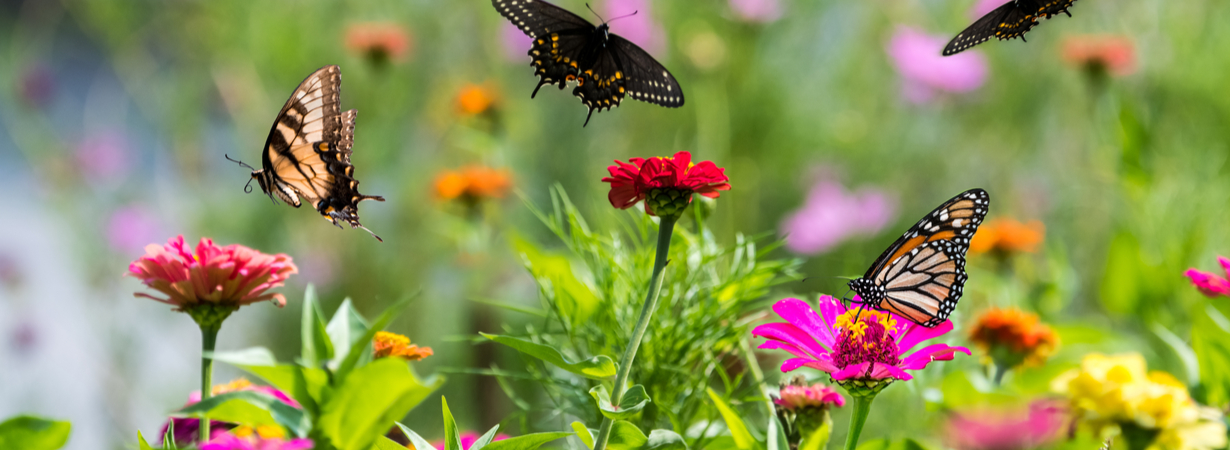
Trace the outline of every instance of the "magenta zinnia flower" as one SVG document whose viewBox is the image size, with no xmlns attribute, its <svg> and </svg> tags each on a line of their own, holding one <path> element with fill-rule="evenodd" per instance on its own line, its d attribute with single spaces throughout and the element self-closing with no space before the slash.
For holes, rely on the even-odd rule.
<svg viewBox="0 0 1230 450">
<path fill-rule="evenodd" d="M 304 450 L 313 449 L 314 443 L 309 439 L 297 439 L 287 440 L 280 438 L 267 438 L 256 436 L 239 437 L 229 433 L 226 433 L 213 438 L 207 443 L 201 446 L 199 450 Z"/>
<path fill-rule="evenodd" d="M 134 293 L 138 297 L 144 297 L 176 306 L 178 311 L 188 311 L 199 305 L 212 305 L 233 309 L 260 301 L 270 300 L 280 307 L 285 305 L 285 298 L 282 294 L 265 292 L 270 289 L 281 286 L 290 275 L 299 272 L 290 257 L 284 254 L 268 255 L 241 245 L 218 246 L 207 238 L 202 238 L 193 253 L 181 235 L 168 240 L 167 245 L 161 247 L 153 244 L 146 246 L 146 255 L 131 263 L 127 275 L 138 278 L 146 285 L 166 295 L 164 299 L 143 293 Z"/>
<path fill-rule="evenodd" d="M 948 445 L 957 450 L 1022 450 L 1042 447 L 1059 437 L 1067 421 L 1066 410 L 1053 402 L 1038 401 L 1029 405 L 1027 409 L 1014 411 L 992 410 L 965 411 L 952 416 L 947 423 L 946 430 Z"/>
<path fill-rule="evenodd" d="M 1214 274 L 1200 271 L 1193 268 L 1186 271 L 1184 275 L 1188 277 L 1198 290 L 1206 296 L 1212 298 L 1220 296 L 1230 296 L 1230 279 L 1230 259 L 1223 257 L 1219 257 L 1218 261 L 1227 275 L 1227 279 Z"/>
<path fill-rule="evenodd" d="M 988 75 L 987 63 L 980 53 L 968 51 L 947 57 L 942 56 L 942 51 L 949 38 L 945 36 L 930 35 L 914 28 L 899 26 L 892 37 L 887 50 L 893 64 L 902 78 L 903 96 L 912 103 L 927 103 L 941 94 L 961 94 L 976 90 L 982 86 Z"/>
<path fill-rule="evenodd" d="M 913 378 L 906 370 L 921 370 L 933 361 L 952 360 L 956 352 L 971 353 L 967 348 L 938 343 L 910 352 L 920 343 L 946 334 L 954 328 L 950 320 L 934 328 L 924 327 L 885 311 L 849 309 L 832 296 L 821 296 L 819 314 L 804 301 L 788 297 L 776 303 L 772 309 L 788 323 L 772 323 L 759 326 L 753 330 L 753 335 L 770 339 L 758 347 L 764 349 L 782 349 L 796 356 L 783 362 L 781 368 L 783 372 L 809 367 L 829 373 L 833 380 L 849 389 L 848 381 L 862 382 L 888 380 L 908 380 Z M 871 383 L 881 388 L 888 383 Z M 861 301 L 856 295 L 853 302 Z"/>
<path fill-rule="evenodd" d="M 286 404 L 296 408 L 302 408 L 301 404 L 290 397 L 284 392 L 273 387 L 255 385 L 246 379 L 240 378 L 226 384 L 214 385 L 211 390 L 212 395 L 219 395 L 232 392 L 245 391 L 251 391 L 266 394 L 274 397 Z M 170 419 L 162 428 L 160 435 L 165 436 L 170 426 L 174 425 L 173 438 L 178 447 L 187 446 L 198 440 L 200 421 L 196 418 L 186 418 L 176 417 Z M 211 420 L 211 439 L 215 439 L 237 425 L 215 420 Z M 201 401 L 201 391 L 193 391 L 184 406 L 186 407 Z M 164 441 L 163 446 L 168 445 Z"/>
<path fill-rule="evenodd" d="M 467 431 L 460 434 L 460 443 L 463 450 L 469 450 L 472 445 L 477 441 L 480 436 L 478 433 L 471 431 Z M 446 441 L 442 440 L 432 441 L 432 445 L 439 450 L 446 450 Z M 508 439 L 510 436 L 500 433 L 493 438 L 492 442 Z"/>
</svg>

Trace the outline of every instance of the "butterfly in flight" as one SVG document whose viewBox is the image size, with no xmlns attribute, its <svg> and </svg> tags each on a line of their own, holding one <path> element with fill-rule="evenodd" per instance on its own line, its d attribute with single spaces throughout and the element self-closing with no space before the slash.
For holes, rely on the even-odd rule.
<svg viewBox="0 0 1230 450">
<path fill-rule="evenodd" d="M 619 105 L 625 96 L 670 108 L 683 107 L 684 96 L 678 82 L 668 70 L 641 48 L 622 37 L 610 33 L 608 22 L 595 26 L 580 16 L 542 0 L 492 0 L 493 6 L 506 18 L 534 40 L 529 53 L 536 74 L 541 79 L 531 95 L 532 99 L 543 85 L 554 84 L 562 90 L 571 82 L 577 83 L 572 95 L 579 97 L 588 110 L 585 126 L 595 110 L 608 110 Z"/>
<path fill-rule="evenodd" d="M 944 56 L 956 54 L 988 40 L 993 37 L 1003 41 L 1019 37 L 1024 41 L 1024 34 L 1037 25 L 1039 18 L 1048 19 L 1061 13 L 1071 16 L 1068 10 L 1076 0 L 1011 0 L 982 17 L 951 40 L 942 52 Z"/>
<path fill-rule="evenodd" d="M 350 160 L 354 138 L 354 128 L 357 111 L 340 112 L 340 68 L 331 64 L 312 73 L 297 87 L 279 113 L 266 140 L 262 156 L 262 169 L 258 170 L 244 163 L 230 159 L 252 170 L 251 178 L 257 180 L 262 190 L 273 200 L 275 196 L 297 208 L 301 205 L 300 197 L 315 209 L 328 221 L 341 228 L 341 221 L 363 229 L 382 242 L 381 238 L 360 224 L 357 209 L 358 203 L 364 200 L 384 201 L 384 197 L 359 194 L 357 190 L 358 181 L 354 177 L 354 168 Z M 244 192 L 251 192 L 250 180 Z"/>
<path fill-rule="evenodd" d="M 859 295 L 863 304 L 882 310 L 887 310 L 918 324 L 932 328 L 946 321 L 961 297 L 967 277 L 965 270 L 965 257 L 971 240 L 988 211 L 989 195 L 983 189 L 970 189 L 945 202 L 919 221 L 882 253 L 862 277 L 849 282 L 848 286 Z"/>
</svg>

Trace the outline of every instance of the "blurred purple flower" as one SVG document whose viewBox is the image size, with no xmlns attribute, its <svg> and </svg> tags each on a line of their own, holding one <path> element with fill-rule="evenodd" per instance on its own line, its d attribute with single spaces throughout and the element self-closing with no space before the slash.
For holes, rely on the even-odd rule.
<svg viewBox="0 0 1230 450">
<path fill-rule="evenodd" d="M 1006 3 L 1014 0 L 980 0 L 975 5 L 971 13 L 972 18 L 976 20 L 976 19 L 980 18 Z"/>
<path fill-rule="evenodd" d="M 618 20 L 617 24 L 612 26 L 611 32 L 625 38 L 644 49 L 652 55 L 661 58 L 661 53 L 665 46 L 665 33 L 661 25 L 654 21 L 650 9 L 651 3 L 647 0 L 607 0 L 602 7 L 603 18 L 609 20 L 626 16 Z"/>
<path fill-rule="evenodd" d="M 508 21 L 504 21 L 500 29 L 500 35 L 499 37 L 504 56 L 507 60 L 515 62 L 528 62 L 530 59 L 528 55 L 529 50 L 533 43 L 533 39 L 527 35 L 515 25 Z"/>
<path fill-rule="evenodd" d="M 22 271 L 17 257 L 7 252 L 0 252 L 0 286 L 7 288 L 15 288 L 22 283 Z"/>
<path fill-rule="evenodd" d="M 805 254 L 816 254 L 825 252 L 847 239 L 858 235 L 869 236 L 877 234 L 893 218 L 895 207 L 884 192 L 875 188 L 865 188 L 849 193 L 840 183 L 827 179 L 822 179 L 811 188 L 802 207 L 789 215 L 783 220 L 781 228 L 787 248 L 796 253 Z"/>
<path fill-rule="evenodd" d="M 148 242 L 159 240 L 163 233 L 159 221 L 148 209 L 138 205 L 128 205 L 115 210 L 110 216 L 107 223 L 106 234 L 107 240 L 112 249 L 121 253 L 140 252 Z"/>
<path fill-rule="evenodd" d="M 775 21 L 781 17 L 782 13 L 782 8 L 779 0 L 729 0 L 729 4 L 732 10 L 739 19 L 747 22 L 762 23 L 767 23 Z"/>
<path fill-rule="evenodd" d="M 940 54 L 948 40 L 946 37 L 929 35 L 915 28 L 903 26 L 898 26 L 888 46 L 887 51 L 895 68 L 902 77 L 904 98 L 913 103 L 924 103 L 933 100 L 938 93 L 966 93 L 977 89 L 982 86 L 988 75 L 987 63 L 981 54 L 974 51 L 969 51 L 946 57 Z"/>
<path fill-rule="evenodd" d="M 39 338 L 37 327 L 31 321 L 28 320 L 18 323 L 12 332 L 11 339 L 11 344 L 13 351 L 19 355 L 26 355 L 32 353 L 38 344 Z"/>
<path fill-rule="evenodd" d="M 46 105 L 51 99 L 55 92 L 55 80 L 53 74 L 50 69 L 42 65 L 34 65 L 27 68 L 21 73 L 17 88 L 20 97 L 27 105 L 35 107 L 41 107 Z"/>
<path fill-rule="evenodd" d="M 200 447 L 200 450 L 308 450 L 314 448 L 314 443 L 309 439 L 294 439 L 288 440 L 276 437 L 270 438 L 255 436 L 240 437 L 229 433 L 215 434 L 211 433 L 211 440 Z"/>
<path fill-rule="evenodd" d="M 1051 401 L 1041 400 L 1028 405 L 1028 408 L 1013 411 L 987 410 L 975 410 L 954 414 L 947 423 L 946 432 L 948 444 L 953 448 L 959 450 L 1021 450 L 1042 447 L 1059 437 L 1067 421 L 1067 412 L 1061 405 Z"/>
<path fill-rule="evenodd" d="M 87 136 L 78 143 L 75 152 L 75 162 L 80 172 L 88 178 L 99 180 L 109 180 L 123 177 L 127 172 L 130 166 L 127 140 L 121 133 L 114 131 L 107 131 Z"/>
<path fill-rule="evenodd" d="M 308 251 L 296 259 L 300 272 L 300 277 L 307 282 L 315 284 L 317 286 L 326 286 L 332 283 L 336 279 L 337 269 L 334 256 L 326 252 L 317 250 L 315 251 Z"/>
</svg>

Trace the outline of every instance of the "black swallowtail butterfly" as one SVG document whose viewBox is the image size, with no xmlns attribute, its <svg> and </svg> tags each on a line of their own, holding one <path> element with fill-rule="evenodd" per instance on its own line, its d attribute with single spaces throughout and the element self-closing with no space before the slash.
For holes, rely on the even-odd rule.
<svg viewBox="0 0 1230 450">
<path fill-rule="evenodd" d="M 684 96 L 678 82 L 669 71 L 642 49 L 624 38 L 610 33 L 607 22 L 597 26 L 575 14 L 542 0 L 492 0 L 493 6 L 506 18 L 534 40 L 529 52 L 535 72 L 540 80 L 531 97 L 545 84 L 555 84 L 562 91 L 569 82 L 577 82 L 573 92 L 589 110 L 585 125 L 595 111 L 617 107 L 626 95 L 634 99 L 672 108 L 684 105 Z"/>
<path fill-rule="evenodd" d="M 944 56 L 956 54 L 995 37 L 1002 41 L 1019 37 L 1025 41 L 1024 34 L 1037 25 L 1039 18 L 1048 19 L 1060 13 L 1071 15 L 1068 10 L 1076 0 L 1012 0 L 987 14 L 967 28 L 948 43 L 943 52 Z"/>
</svg>

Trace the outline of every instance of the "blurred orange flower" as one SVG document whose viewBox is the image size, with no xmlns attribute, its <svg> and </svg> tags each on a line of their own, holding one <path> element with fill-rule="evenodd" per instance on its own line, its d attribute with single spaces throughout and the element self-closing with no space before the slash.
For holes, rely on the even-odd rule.
<svg viewBox="0 0 1230 450">
<path fill-rule="evenodd" d="M 410 344 L 410 339 L 405 336 L 389 332 L 381 331 L 377 332 L 373 340 L 373 355 L 376 359 L 388 357 L 399 357 L 411 361 L 417 361 L 434 354 L 433 350 L 429 347 L 421 347 Z"/>
<path fill-rule="evenodd" d="M 1038 245 L 1044 240 L 1045 232 L 1045 227 L 1042 222 L 1035 220 L 1025 223 L 1012 219 L 996 219 L 987 222 L 980 228 L 971 241 L 969 252 L 974 253 L 980 253 L 994 250 L 1005 253 L 1018 252 L 1035 252 Z"/>
<path fill-rule="evenodd" d="M 384 62 L 389 61 L 398 62 L 404 60 L 409 54 L 413 46 L 412 38 L 403 26 L 390 22 L 366 22 L 353 24 L 348 27 L 345 34 L 346 46 L 352 51 L 374 62 Z"/>
<path fill-rule="evenodd" d="M 446 170 L 437 175 L 435 182 L 436 197 L 445 200 L 451 200 L 459 198 L 473 202 L 488 198 L 502 198 L 512 186 L 512 179 L 511 172 L 507 169 L 498 169 L 482 166 L 469 166 L 456 170 Z"/>
<path fill-rule="evenodd" d="M 1062 58 L 1068 63 L 1092 72 L 1105 72 L 1115 76 L 1126 76 L 1134 72 L 1136 68 L 1136 58 L 1134 46 L 1131 40 L 1124 36 L 1116 35 L 1078 35 L 1065 38 L 1062 45 Z"/>
<path fill-rule="evenodd" d="M 1023 364 L 1030 365 L 1038 365 L 1044 362 L 1053 352 L 1059 344 L 1059 338 L 1049 326 L 1040 322 L 1037 315 L 1014 308 L 1005 309 L 991 308 L 980 315 L 969 333 L 971 341 L 990 356 L 998 366 L 1011 367 Z"/>
<path fill-rule="evenodd" d="M 495 90 L 488 84 L 479 84 L 467 83 L 459 92 L 456 99 L 456 103 L 459 111 L 464 115 L 478 115 L 488 111 L 498 102 L 498 96 Z"/>
</svg>

